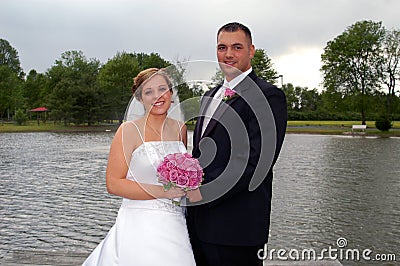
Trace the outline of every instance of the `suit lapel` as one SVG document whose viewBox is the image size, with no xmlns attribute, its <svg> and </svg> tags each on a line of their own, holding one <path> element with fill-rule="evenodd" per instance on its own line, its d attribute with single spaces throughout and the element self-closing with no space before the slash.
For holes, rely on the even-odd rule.
<svg viewBox="0 0 400 266">
<path fill-rule="evenodd" d="M 228 102 L 221 101 L 213 115 L 207 127 L 204 132 L 203 136 L 207 136 L 217 124 L 221 117 L 228 107 L 236 101 L 240 96 L 239 96 L 237 97 L 236 97 L 227 101 Z"/>
<path fill-rule="evenodd" d="M 196 124 L 194 140 L 193 140 L 196 147 L 199 142 L 201 137 L 202 137 L 202 130 L 204 122 L 204 117 L 206 114 L 207 109 L 209 106 L 212 100 L 212 98 L 218 90 L 222 85 L 218 85 L 220 86 L 217 86 L 204 95 L 204 104 L 203 102 L 200 106 L 200 111 L 197 123 Z"/>
<path fill-rule="evenodd" d="M 203 136 L 207 136 L 212 130 L 220 119 L 223 114 L 230 105 L 231 105 L 240 98 L 247 89 L 251 87 L 248 82 L 254 82 L 253 80 L 255 79 L 256 75 L 254 71 L 253 71 L 248 74 L 234 89 L 238 95 L 237 97 L 231 99 L 226 102 L 221 102 L 214 113 L 207 127 L 204 132 Z M 216 93 L 214 92 L 213 96 Z M 201 130 L 200 133 L 201 135 Z"/>
</svg>

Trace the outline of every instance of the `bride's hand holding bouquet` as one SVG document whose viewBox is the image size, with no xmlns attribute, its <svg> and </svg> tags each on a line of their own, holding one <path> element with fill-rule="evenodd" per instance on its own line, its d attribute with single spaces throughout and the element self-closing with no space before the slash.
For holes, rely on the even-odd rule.
<svg viewBox="0 0 400 266">
<path fill-rule="evenodd" d="M 165 191 L 169 191 L 173 188 L 178 188 L 186 192 L 199 188 L 203 179 L 203 170 L 200 165 L 198 160 L 187 153 L 175 153 L 166 155 L 162 161 L 157 168 L 157 173 L 159 178 L 159 182 L 162 183 Z M 179 204 L 179 201 L 172 200 L 175 204 Z"/>
</svg>

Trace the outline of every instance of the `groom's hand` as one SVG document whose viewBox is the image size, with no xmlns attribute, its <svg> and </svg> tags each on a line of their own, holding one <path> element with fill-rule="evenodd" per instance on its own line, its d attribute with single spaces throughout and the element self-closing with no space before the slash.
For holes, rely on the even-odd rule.
<svg viewBox="0 0 400 266">
<path fill-rule="evenodd" d="M 186 192 L 186 197 L 189 201 L 193 203 L 193 202 L 197 202 L 202 200 L 203 199 L 199 189 L 194 189 L 196 190 L 191 190 Z"/>
</svg>

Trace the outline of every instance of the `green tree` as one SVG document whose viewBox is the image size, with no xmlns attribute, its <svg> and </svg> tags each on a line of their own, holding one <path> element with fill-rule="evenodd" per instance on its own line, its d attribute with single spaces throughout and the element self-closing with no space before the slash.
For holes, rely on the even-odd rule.
<svg viewBox="0 0 400 266">
<path fill-rule="evenodd" d="M 23 88 L 23 96 L 26 102 L 26 106 L 29 110 L 30 109 L 45 105 L 46 100 L 45 95 L 45 90 L 47 83 L 47 78 L 45 74 L 41 73 L 37 73 L 36 70 L 32 69 L 27 76 Z"/>
<path fill-rule="evenodd" d="M 170 64 L 155 53 L 147 54 L 141 53 L 137 54 L 135 53 L 117 52 L 117 54 L 111 59 L 100 69 L 97 81 L 99 87 L 100 87 L 104 100 L 102 104 L 102 117 L 111 120 L 117 119 L 121 124 L 123 120 L 127 105 L 132 96 L 132 92 L 131 88 L 133 84 L 133 78 L 141 71 L 151 67 L 162 68 L 167 66 Z"/>
<path fill-rule="evenodd" d="M 9 120 L 11 120 L 13 116 L 16 109 L 22 108 L 24 103 L 21 91 L 21 89 L 23 82 L 19 76 L 7 66 L 3 65 L 0 65 L 0 118 L 2 121 L 5 117 Z"/>
<path fill-rule="evenodd" d="M 345 32 L 338 36 L 333 40 L 328 42 L 321 57 L 322 61 L 322 66 L 321 71 L 323 72 L 324 86 L 332 90 L 342 91 L 347 95 L 353 94 L 357 96 L 359 104 L 358 109 L 361 115 L 363 125 L 366 121 L 366 96 L 372 93 L 379 85 L 379 64 L 381 64 L 381 46 L 385 32 L 381 22 L 365 21 L 360 21 L 347 28 Z"/>
<path fill-rule="evenodd" d="M 90 125 L 97 120 L 100 107 L 99 102 L 101 102 L 100 92 L 96 86 L 97 75 L 100 65 L 99 61 L 95 59 L 87 59 L 81 51 L 67 51 L 61 55 L 60 59 L 56 61 L 55 65 L 48 70 L 47 74 L 49 81 L 48 87 L 52 90 L 47 101 L 53 118 L 64 121 L 64 125 L 72 122 L 79 124 L 86 122 Z"/>
<path fill-rule="evenodd" d="M 383 56 L 380 72 L 382 83 L 387 87 L 388 91 L 386 99 L 386 111 L 388 117 L 395 113 L 395 108 L 396 98 L 395 94 L 396 82 L 400 77 L 400 63 L 399 65 L 400 57 L 400 31 L 396 30 L 387 30 L 384 38 L 382 52 L 382 58 Z"/>
<path fill-rule="evenodd" d="M 135 53 L 132 55 L 136 58 L 137 58 L 140 70 L 143 70 L 149 68 L 164 68 L 170 65 L 170 62 L 169 62 L 164 59 L 157 53 L 152 53 L 148 54 L 142 53 Z"/>
<path fill-rule="evenodd" d="M 20 109 L 18 109 L 15 114 L 15 120 L 18 125 L 24 125 L 28 119 L 28 117 L 25 111 L 24 111 Z"/>
<path fill-rule="evenodd" d="M 140 71 L 138 59 L 133 54 L 125 53 L 118 53 L 111 59 L 100 69 L 97 81 L 104 97 L 104 101 L 102 107 L 102 117 L 111 120 L 117 119 L 121 124 L 122 122 L 127 104 L 132 95 L 131 87 L 133 83 L 133 79 Z"/>
<path fill-rule="evenodd" d="M 23 82 L 23 78 L 24 74 L 20 66 L 19 58 L 16 49 L 11 46 L 8 41 L 0 38 L 0 117 L 2 121 L 5 116 L 9 120 L 11 119 L 16 109 L 23 108 L 23 103 L 24 103 L 21 91 L 22 86 Z"/>
<path fill-rule="evenodd" d="M 174 91 L 177 95 L 179 100 L 179 106 L 183 116 L 184 121 L 193 121 L 199 112 L 200 106 L 199 96 L 204 94 L 204 89 L 210 89 L 210 82 L 206 81 L 194 80 L 187 80 L 186 74 L 191 72 L 191 65 L 190 61 L 186 60 L 175 59 L 175 63 L 166 68 L 168 74 L 172 81 L 174 87 Z"/>
<path fill-rule="evenodd" d="M 24 74 L 22 69 L 20 65 L 20 62 L 17 50 L 13 47 L 10 44 L 7 40 L 1 39 L 0 40 L 0 65 L 3 66 L 8 66 L 11 70 L 12 72 L 16 73 L 18 77 L 23 78 Z"/>
<path fill-rule="evenodd" d="M 296 87 L 292 84 L 290 83 L 283 85 L 282 89 L 286 96 L 287 102 L 287 107 L 288 111 L 299 111 L 301 107 L 301 89 L 300 87 Z"/>
<path fill-rule="evenodd" d="M 344 99 L 344 94 L 340 91 L 330 88 L 328 88 L 323 91 L 322 91 L 320 97 L 321 95 L 322 104 L 321 108 L 327 112 L 335 114 L 345 112 L 346 105 Z"/>
<path fill-rule="evenodd" d="M 286 95 L 288 112 L 289 119 L 296 120 L 311 120 L 318 119 L 322 117 L 317 111 L 321 110 L 322 102 L 322 98 L 317 89 L 310 90 L 306 87 L 301 87 L 288 83 L 283 86 L 282 89 Z"/>
<path fill-rule="evenodd" d="M 219 68 L 218 68 L 215 73 L 215 75 L 211 78 L 213 83 L 219 84 L 223 84 L 224 80 L 224 75 L 221 69 Z M 208 88 L 210 89 L 213 87 Z"/>
<path fill-rule="evenodd" d="M 271 60 L 263 49 L 256 49 L 254 56 L 252 60 L 252 67 L 253 69 L 259 77 L 273 84 L 275 84 L 277 80 L 278 76 L 278 72 L 273 68 L 273 64 Z"/>
<path fill-rule="evenodd" d="M 186 100 L 194 97 L 201 96 L 204 92 L 202 86 L 199 84 L 202 82 L 191 82 L 189 85 L 186 79 L 185 81 L 185 75 L 187 72 L 187 67 L 191 67 L 185 61 L 181 61 L 177 59 L 175 63 L 167 68 L 168 74 L 171 78 L 173 82 L 174 88 L 179 98 L 179 102 L 182 103 Z"/>
<path fill-rule="evenodd" d="M 318 89 L 314 89 L 310 90 L 307 88 L 303 88 L 300 95 L 301 109 L 303 111 L 316 111 L 319 105 L 320 106 L 321 104 L 321 97 L 317 90 Z"/>
</svg>

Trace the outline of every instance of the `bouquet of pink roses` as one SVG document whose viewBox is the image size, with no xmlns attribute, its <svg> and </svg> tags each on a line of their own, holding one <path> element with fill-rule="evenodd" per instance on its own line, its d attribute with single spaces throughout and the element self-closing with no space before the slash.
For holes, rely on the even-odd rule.
<svg viewBox="0 0 400 266">
<path fill-rule="evenodd" d="M 203 170 L 200 165 L 198 160 L 187 153 L 175 153 L 166 155 L 162 161 L 157 168 L 158 178 L 159 176 L 159 182 L 162 183 L 165 190 L 169 190 L 173 186 L 182 188 L 187 191 L 188 190 L 192 190 L 198 188 L 203 180 Z"/>
</svg>

